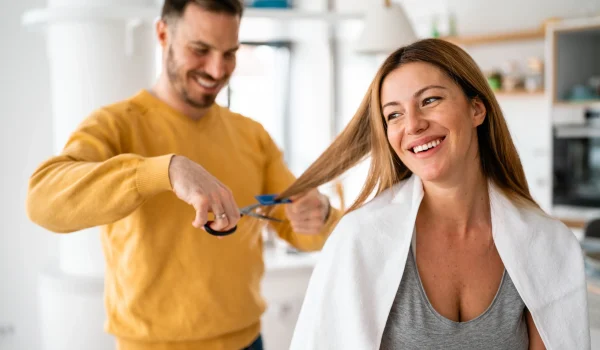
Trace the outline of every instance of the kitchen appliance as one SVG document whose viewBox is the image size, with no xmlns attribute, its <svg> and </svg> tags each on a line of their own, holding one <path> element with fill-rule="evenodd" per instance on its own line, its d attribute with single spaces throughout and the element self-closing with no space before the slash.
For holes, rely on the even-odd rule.
<svg viewBox="0 0 600 350">
<path fill-rule="evenodd" d="M 554 127 L 553 158 L 553 188 L 552 197 L 554 205 L 561 205 L 583 207 L 600 207 L 600 108 L 590 108 L 585 111 L 584 123 L 568 125 L 558 125 Z"/>
</svg>

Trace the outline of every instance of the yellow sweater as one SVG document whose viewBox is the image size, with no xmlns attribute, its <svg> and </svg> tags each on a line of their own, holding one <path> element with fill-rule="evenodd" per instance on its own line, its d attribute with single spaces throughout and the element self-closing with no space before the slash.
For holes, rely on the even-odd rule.
<svg viewBox="0 0 600 350">
<path fill-rule="evenodd" d="M 194 209 L 176 197 L 172 191 L 168 175 L 168 165 L 173 154 L 183 155 L 200 164 L 231 189 L 239 207 L 255 203 L 255 195 L 281 192 L 295 180 L 288 169 L 277 146 L 260 124 L 215 104 L 203 118 L 194 122 L 143 90 L 130 99 L 102 108 L 87 118 L 71 136 L 62 153 L 42 164 L 31 177 L 27 203 L 28 216 L 36 223 L 54 232 L 67 233 L 94 226 L 102 226 L 102 244 L 107 266 L 105 282 L 105 304 L 108 318 L 106 329 L 118 338 L 121 349 L 240 349 L 252 342 L 260 333 L 260 318 L 266 306 L 260 294 L 260 283 L 264 269 L 261 235 L 253 218 L 242 217 L 235 234 L 219 239 L 193 227 Z M 341 215 L 333 208 L 323 233 L 313 236 L 294 233 L 287 222 L 273 226 L 279 236 L 301 250 L 319 250 Z M 285 216 L 281 208 L 275 215 Z"/>
</svg>

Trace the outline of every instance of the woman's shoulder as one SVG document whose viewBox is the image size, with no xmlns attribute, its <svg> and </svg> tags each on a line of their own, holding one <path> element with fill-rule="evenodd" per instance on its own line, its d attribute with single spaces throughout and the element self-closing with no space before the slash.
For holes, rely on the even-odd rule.
<svg viewBox="0 0 600 350">
<path fill-rule="evenodd" d="M 570 250 L 574 253 L 579 255 L 581 248 L 579 241 L 571 229 L 566 226 L 563 222 L 539 208 L 533 207 L 522 207 L 519 211 L 523 221 L 527 226 L 527 232 L 529 232 L 531 240 L 537 243 L 541 243 L 545 242 L 544 246 L 548 249 L 550 254 L 555 250 L 560 251 Z"/>
<path fill-rule="evenodd" d="M 560 250 L 564 251 L 569 249 L 577 253 L 580 249 L 579 243 L 573 232 L 561 221 L 546 212 L 538 206 L 525 200 L 516 200 L 507 195 L 501 190 L 492 184 L 490 195 L 490 201 L 492 212 L 492 226 L 497 228 L 493 230 L 501 233 L 494 238 L 505 241 L 507 239 L 512 242 L 511 246 L 520 247 L 524 245 L 528 247 L 540 247 L 540 249 L 548 249 L 552 251 Z M 548 251 L 544 254 L 552 252 Z"/>
<path fill-rule="evenodd" d="M 541 228 L 560 235 L 566 235 L 570 238 L 577 239 L 572 232 L 562 221 L 539 208 L 535 207 L 521 207 L 520 211 L 526 222 L 534 223 L 535 227 Z"/>
</svg>

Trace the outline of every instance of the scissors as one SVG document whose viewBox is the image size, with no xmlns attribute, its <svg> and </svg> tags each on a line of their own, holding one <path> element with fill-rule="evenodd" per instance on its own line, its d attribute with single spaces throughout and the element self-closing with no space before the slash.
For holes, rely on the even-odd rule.
<svg viewBox="0 0 600 350">
<path fill-rule="evenodd" d="M 277 195 L 269 194 L 271 195 L 260 195 L 255 197 L 259 202 L 239 209 L 241 216 L 249 216 L 260 219 L 267 220 L 275 222 L 282 222 L 283 220 L 268 216 L 257 213 L 254 210 L 259 207 L 264 206 L 271 206 L 281 204 L 291 203 L 293 201 L 287 198 L 285 199 L 276 199 Z M 217 236 L 224 236 L 229 235 L 233 233 L 237 230 L 237 225 L 229 230 L 225 231 L 219 231 L 213 230 L 210 226 L 214 221 L 208 221 L 204 226 L 205 230 L 212 235 Z"/>
</svg>

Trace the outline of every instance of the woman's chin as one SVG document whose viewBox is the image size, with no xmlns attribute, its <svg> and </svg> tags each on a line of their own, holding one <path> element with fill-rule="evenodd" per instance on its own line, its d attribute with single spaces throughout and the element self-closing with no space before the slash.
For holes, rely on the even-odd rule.
<svg viewBox="0 0 600 350">
<path fill-rule="evenodd" d="M 412 172 L 416 175 L 423 181 L 426 182 L 441 182 L 444 177 L 444 176 L 443 172 L 439 169 L 421 169 Z"/>
</svg>

